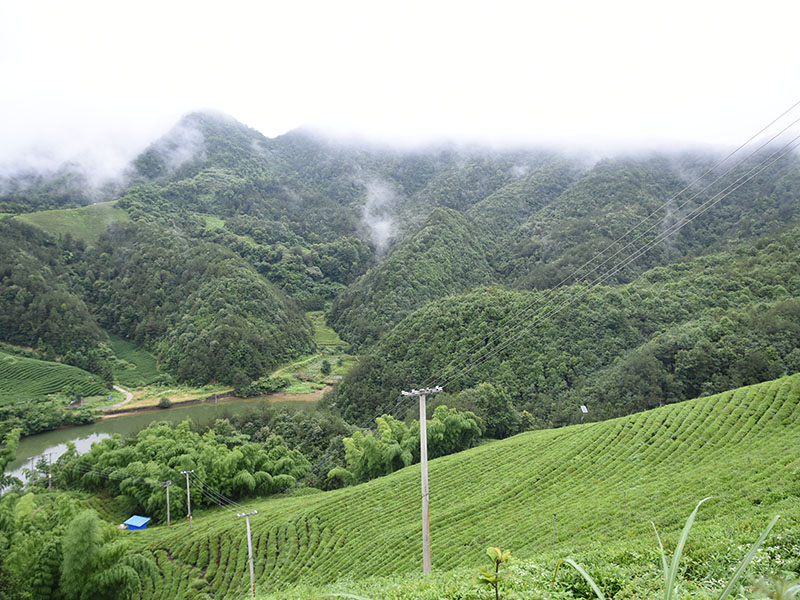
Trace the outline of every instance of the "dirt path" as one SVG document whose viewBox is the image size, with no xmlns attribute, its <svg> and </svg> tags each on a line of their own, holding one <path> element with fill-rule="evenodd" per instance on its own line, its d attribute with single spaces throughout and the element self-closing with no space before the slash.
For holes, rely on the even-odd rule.
<svg viewBox="0 0 800 600">
<path fill-rule="evenodd" d="M 324 388 L 307 394 L 292 394 L 281 392 L 269 395 L 267 402 L 297 401 L 310 402 L 315 402 L 321 400 L 324 393 L 332 389 L 331 385 Z M 154 411 L 162 411 L 170 409 L 161 409 L 156 406 L 143 407 L 138 410 L 134 410 L 106 415 L 100 418 L 103 420 L 126 416 L 143 412 Z M 175 408 L 183 406 L 202 403 L 211 401 L 199 399 L 195 399 L 184 402 L 174 402 L 170 408 Z M 242 400 L 242 398 L 235 397 L 231 397 L 219 398 L 219 402 L 223 403 L 227 400 Z M 130 399 L 118 404 L 102 410 L 109 410 L 126 404 Z M 133 394 L 130 394 L 131 399 Z M 129 394 L 129 392 L 124 393 Z"/>
<path fill-rule="evenodd" d="M 126 395 L 126 399 L 121 402 L 111 406 L 100 409 L 106 411 L 110 410 L 117 409 L 131 402 L 133 398 L 133 394 L 122 388 L 118 386 L 114 385 L 112 388 Z"/>
<path fill-rule="evenodd" d="M 280 392 L 270 395 L 270 401 L 320 401 L 325 393 L 333 388 L 329 385 L 319 390 L 305 394 L 291 394 L 283 392 Z"/>
</svg>

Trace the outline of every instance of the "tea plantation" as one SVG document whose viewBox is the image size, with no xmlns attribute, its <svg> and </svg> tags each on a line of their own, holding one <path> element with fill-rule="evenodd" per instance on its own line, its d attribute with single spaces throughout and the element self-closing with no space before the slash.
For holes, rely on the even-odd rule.
<svg viewBox="0 0 800 600">
<path fill-rule="evenodd" d="M 114 362 L 113 369 L 115 378 L 122 386 L 141 387 L 154 383 L 159 377 L 156 360 L 149 352 L 129 341 L 115 335 L 109 335 L 115 355 L 120 359 Z"/>
<path fill-rule="evenodd" d="M 702 508 L 684 557 L 686 586 L 704 598 L 721 583 L 775 513 L 782 515 L 765 550 L 750 569 L 767 569 L 778 560 L 781 568 L 796 571 L 800 565 L 800 444 L 800 374 L 609 421 L 527 433 L 430 462 L 433 577 L 421 578 L 419 465 L 361 485 L 329 492 L 248 502 L 245 509 L 259 511 L 252 519 L 256 585 L 261 598 L 305 598 L 335 591 L 381 598 L 489 598 L 471 588 L 470 577 L 485 560 L 486 546 L 510 548 L 517 560 L 518 589 L 550 585 L 555 559 L 573 555 L 587 565 L 602 586 L 612 587 L 622 597 L 647 597 L 657 593 L 658 563 L 651 521 L 657 526 L 669 553 L 686 518 L 700 498 L 715 497 Z M 220 510 L 194 513 L 194 530 L 175 514 L 171 528 L 162 526 L 131 534 L 135 547 L 153 556 L 161 574 L 144 595 L 149 598 L 243 598 L 249 596 L 245 523 L 232 512 Z M 556 597 L 591 594 L 574 574 L 566 574 Z"/>
<path fill-rule="evenodd" d="M 44 361 L 11 354 L 0 351 L 0 405 L 4 402 L 40 398 L 49 394 L 72 392 L 82 397 L 94 396 L 108 393 L 106 386 L 90 373 L 79 368 L 61 363 Z"/>
</svg>

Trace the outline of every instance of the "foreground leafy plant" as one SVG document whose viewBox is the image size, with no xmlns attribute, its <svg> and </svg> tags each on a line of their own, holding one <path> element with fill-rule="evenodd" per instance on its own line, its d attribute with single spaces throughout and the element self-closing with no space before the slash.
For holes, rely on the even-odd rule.
<svg viewBox="0 0 800 600">
<path fill-rule="evenodd" d="M 478 585 L 485 585 L 492 586 L 495 591 L 495 599 L 499 600 L 499 588 L 502 582 L 510 580 L 511 574 L 506 571 L 501 572 L 500 568 L 502 564 L 507 562 L 511 558 L 511 554 L 510 550 L 502 550 L 496 547 L 489 547 L 486 552 L 493 564 L 488 568 L 483 566 L 479 567 L 479 574 L 474 581 Z"/>
<path fill-rule="evenodd" d="M 671 600 L 675 591 L 675 582 L 677 575 L 679 563 L 691 528 L 701 505 L 711 497 L 703 499 L 699 502 L 689 517 L 680 536 L 670 565 L 667 564 L 667 557 L 660 537 L 654 523 L 652 524 L 658 541 L 661 554 L 662 567 L 664 572 L 664 600 Z M 717 600 L 725 600 L 731 593 L 735 585 L 780 517 L 776 515 L 758 539 L 751 547 L 741 562 L 728 583 L 719 596 Z M 558 561 L 554 576 L 554 582 L 557 577 L 561 564 L 565 563 L 576 569 L 592 588 L 599 600 L 605 600 L 603 593 L 588 573 L 570 558 Z"/>
</svg>

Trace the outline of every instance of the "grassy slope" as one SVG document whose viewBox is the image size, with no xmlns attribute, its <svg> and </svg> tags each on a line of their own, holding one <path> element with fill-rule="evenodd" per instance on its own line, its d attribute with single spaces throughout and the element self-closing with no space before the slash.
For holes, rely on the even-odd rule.
<svg viewBox="0 0 800 600">
<path fill-rule="evenodd" d="M 315 354 L 301 357 L 294 361 L 275 370 L 272 375 L 290 377 L 291 383 L 282 391 L 292 394 L 308 394 L 321 389 L 341 379 L 357 363 L 357 357 L 341 353 L 349 345 L 342 340 L 334 330 L 326 324 L 323 311 L 306 312 L 314 328 L 314 341 L 318 350 Z M 323 360 L 328 360 L 332 371 L 327 375 L 321 374 Z"/>
<path fill-rule="evenodd" d="M 144 349 L 131 342 L 113 334 L 109 335 L 115 355 L 122 360 L 114 365 L 114 375 L 121 386 L 140 387 L 153 383 L 159 377 L 155 357 Z"/>
<path fill-rule="evenodd" d="M 770 382 L 604 422 L 528 433 L 430 462 L 433 565 L 437 571 L 481 564 L 488 544 L 511 548 L 518 557 L 533 557 L 547 551 L 552 543 L 553 513 L 559 515 L 557 552 L 563 556 L 593 543 L 604 545 L 618 539 L 652 541 L 651 519 L 666 536 L 666 544 L 673 544 L 678 530 L 698 499 L 712 494 L 717 500 L 702 508 L 700 531 L 746 529 L 749 536 L 777 512 L 798 516 L 800 457 L 800 374 Z M 294 584 L 328 584 L 340 579 L 415 573 L 420 570 L 419 514 L 419 465 L 353 488 L 312 495 L 249 502 L 246 509 L 260 511 L 252 520 L 256 578 L 260 589 L 284 596 Z M 195 514 L 193 533 L 184 524 L 154 528 L 136 535 L 137 546 L 152 550 L 165 577 L 155 586 L 154 598 L 181 598 L 207 593 L 219 598 L 243 598 L 248 586 L 244 522 L 228 511 L 208 511 Z M 689 551 L 702 552 L 701 543 Z M 786 518 L 784 528 L 796 522 Z"/>
<path fill-rule="evenodd" d="M 333 349 L 341 348 L 347 345 L 330 326 L 325 323 L 324 311 L 314 311 L 306 313 L 314 327 L 314 340 L 317 345 Z"/>
<path fill-rule="evenodd" d="M 61 363 L 44 361 L 10 354 L 0 351 L 0 403 L 22 400 L 40 398 L 46 395 L 64 392 L 68 386 L 73 385 L 81 396 L 93 396 L 107 394 L 108 390 L 102 383 L 98 383 L 95 376 L 79 368 Z"/>
<path fill-rule="evenodd" d="M 123 223 L 131 221 L 127 211 L 116 207 L 116 202 L 106 202 L 73 209 L 63 209 L 42 211 L 20 215 L 15 218 L 41 229 L 48 233 L 55 235 L 71 234 L 73 238 L 80 239 L 86 242 L 94 242 L 103 234 L 111 223 Z"/>
</svg>

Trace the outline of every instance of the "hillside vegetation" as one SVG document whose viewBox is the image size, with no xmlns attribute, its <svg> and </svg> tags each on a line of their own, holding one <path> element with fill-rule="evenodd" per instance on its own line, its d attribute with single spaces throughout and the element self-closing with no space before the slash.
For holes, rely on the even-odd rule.
<svg viewBox="0 0 800 600">
<path fill-rule="evenodd" d="M 799 215 L 800 161 L 794 153 L 775 157 L 771 147 L 698 180 L 719 158 L 698 152 L 621 156 L 599 160 L 537 148 L 509 150 L 444 146 L 409 151 L 341 144 L 299 130 L 272 140 L 220 113 L 190 113 L 132 162 L 125 185 L 115 191 L 116 202 L 42 213 L 41 208 L 81 206 L 91 197 L 85 180 L 68 168 L 57 177 L 27 177 L 1 182 L 9 212 L 29 213 L 4 222 L 9 235 L 0 285 L 2 314 L 13 316 L 0 324 L 0 339 L 19 344 L 51 346 L 56 356 L 74 350 L 68 361 L 109 378 L 114 358 L 99 349 L 107 340 L 97 324 L 156 355 L 160 368 L 180 381 L 242 383 L 265 375 L 271 366 L 307 351 L 312 343 L 299 311 L 327 311 L 327 321 L 355 350 L 379 352 L 379 343 L 407 316 L 431 303 L 487 285 L 497 285 L 527 293 L 594 276 L 588 269 L 574 271 L 598 252 L 630 254 L 619 237 L 639 235 L 638 245 L 651 242 L 719 194 L 726 197 L 640 258 L 609 275 L 606 284 L 626 284 L 652 268 L 729 249 L 796 225 Z M 237 288 L 216 280 L 217 269 L 184 269 L 198 259 L 237 273 Z M 556 393 L 549 384 L 532 391 L 526 382 L 526 391 L 514 395 L 518 407 L 528 403 L 530 394 Z M 678 396 L 683 397 L 753 381 L 735 379 Z M 25 233 L 22 218 L 57 237 Z M 210 318 L 225 307 L 223 331 Z M 367 393 L 383 396 L 389 387 L 382 382 Z M 601 324 L 601 337 L 614 334 L 611 322 Z M 603 367 L 617 355 L 594 361 L 593 367 Z M 257 295 L 266 299 L 260 307 L 248 302 Z M 364 423 L 379 415 L 361 411 Z M 359 404 L 364 395 L 344 394 Z M 767 369 L 760 379 L 781 373 Z M 550 370 L 571 370 L 570 363 Z M 216 343 L 210 353 L 198 349 Z"/>
<path fill-rule="evenodd" d="M 38 360 L 0 351 L 0 404 L 18 401 L 35 399 L 47 395 L 65 393 L 83 397 L 100 395 L 108 393 L 107 386 L 90 373 L 76 367 L 60 363 Z"/>
<path fill-rule="evenodd" d="M 488 544 L 512 548 L 516 556 L 532 558 L 553 544 L 553 514 L 557 515 L 556 553 L 563 555 L 618 540 L 652 539 L 651 519 L 670 545 L 697 499 L 711 495 L 716 500 L 704 507 L 700 518 L 715 548 L 728 548 L 742 533 L 757 531 L 776 513 L 792 515 L 778 529 L 786 535 L 770 543 L 796 568 L 797 510 L 800 449 L 795 441 L 800 429 L 800 376 L 794 376 L 604 422 L 524 434 L 430 462 L 433 566 L 438 571 L 482 563 Z M 414 572 L 421 569 L 419 510 L 419 467 L 414 466 L 363 485 L 327 493 L 246 503 L 246 509 L 260 511 L 251 518 L 257 583 L 264 594 L 289 597 L 293 584 L 329 584 L 346 577 L 352 590 L 360 578 Z M 136 533 L 136 547 L 153 555 L 161 573 L 151 598 L 240 598 L 248 588 L 246 537 L 242 521 L 229 512 L 198 512 L 191 533 L 186 523 Z M 685 576 L 702 580 L 726 575 L 727 563 L 700 566 L 708 557 L 706 544 L 696 539 L 687 549 L 688 561 L 699 566 Z"/>
<path fill-rule="evenodd" d="M 431 302 L 402 321 L 368 352 L 330 398 L 349 420 L 366 424 L 372 415 L 385 413 L 404 416 L 409 400 L 401 397 L 399 392 L 429 381 L 446 382 L 445 391 L 454 394 L 488 381 L 508 391 L 517 409 L 528 411 L 540 426 L 576 422 L 579 404 L 588 405 L 591 419 L 606 418 L 724 390 L 800 371 L 800 229 L 795 228 L 783 235 L 740 246 L 734 250 L 652 270 L 630 284 L 615 286 L 567 286 L 555 292 L 519 292 L 491 287 Z"/>
<path fill-rule="evenodd" d="M 116 206 L 117 202 L 103 202 L 79 208 L 65 209 L 56 209 L 24 214 L 15 218 L 20 221 L 35 226 L 53 236 L 69 236 L 87 243 L 96 242 L 99 237 L 107 231 L 109 225 L 126 223 L 130 221 L 130 217 L 126 211 Z"/>
<path fill-rule="evenodd" d="M 240 258 L 224 248 L 212 243 L 191 243 L 182 235 L 165 235 L 153 226 L 140 225 L 112 231 L 87 252 L 82 280 L 98 321 L 111 331 L 152 349 L 165 369 L 181 380 L 200 384 L 213 380 L 236 385 L 256 379 L 284 360 L 309 350 L 313 344 L 311 325 L 291 300 L 261 277 Z"/>
</svg>

